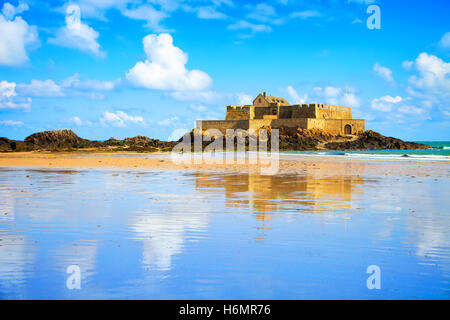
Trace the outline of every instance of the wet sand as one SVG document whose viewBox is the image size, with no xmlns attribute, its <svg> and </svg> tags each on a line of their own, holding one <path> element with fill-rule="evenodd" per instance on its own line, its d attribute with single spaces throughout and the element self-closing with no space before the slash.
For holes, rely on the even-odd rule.
<svg viewBox="0 0 450 320">
<path fill-rule="evenodd" d="M 355 175 L 366 173 L 374 174 L 379 176 L 388 175 L 401 175 L 423 177 L 435 176 L 440 177 L 450 177 L 450 162 L 416 161 L 391 161 L 347 159 L 336 157 L 315 157 L 280 155 L 278 163 L 260 162 L 253 164 L 249 163 L 248 159 L 243 163 L 236 160 L 232 163 L 223 162 L 218 164 L 205 160 L 198 162 L 191 160 L 182 161 L 177 163 L 172 160 L 170 153 L 139 154 L 135 153 L 117 153 L 113 154 L 99 153 L 90 154 L 50 153 L 22 152 L 24 153 L 6 153 L 0 154 L 0 167 L 13 168 L 41 168 L 64 169 L 70 168 L 121 169 L 139 169 L 181 171 L 185 171 L 248 173 L 261 173 L 261 169 L 267 169 L 271 166 L 276 168 L 274 174 L 301 174 L 313 168 L 318 174 L 329 175 L 350 174 Z"/>
<path fill-rule="evenodd" d="M 280 156 L 278 175 L 260 174 L 261 165 L 194 163 L 173 164 L 170 154 L 97 154 L 11 153 L 0 156 L 0 225 L 0 297 L 10 299 L 187 299 L 425 299 L 448 298 L 450 270 L 449 162 L 357 160 L 336 157 Z M 376 264 L 382 271 L 382 290 L 370 290 L 366 287 L 367 267 Z M 82 290 L 66 289 L 67 266 L 77 265 L 82 271 Z"/>
</svg>

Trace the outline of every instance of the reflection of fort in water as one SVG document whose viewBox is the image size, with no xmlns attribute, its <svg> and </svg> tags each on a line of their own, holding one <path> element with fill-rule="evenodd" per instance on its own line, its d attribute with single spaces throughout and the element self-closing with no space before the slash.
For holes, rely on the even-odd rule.
<svg viewBox="0 0 450 320">
<path fill-rule="evenodd" d="M 197 174 L 196 187 L 204 192 L 214 189 L 223 188 L 225 193 L 227 207 L 249 208 L 258 220 L 264 220 L 274 214 L 296 212 L 331 214 L 336 213 L 344 213 L 352 208 L 352 197 L 362 191 L 360 187 L 364 182 L 363 177 L 351 175 L 327 176 L 322 176 L 314 174 L 298 175 L 255 175 L 251 174 L 229 175 L 213 175 Z"/>
</svg>

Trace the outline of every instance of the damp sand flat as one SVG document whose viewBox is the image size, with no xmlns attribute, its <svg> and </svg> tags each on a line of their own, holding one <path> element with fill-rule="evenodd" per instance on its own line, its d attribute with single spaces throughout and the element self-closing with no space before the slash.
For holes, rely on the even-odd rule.
<svg viewBox="0 0 450 320">
<path fill-rule="evenodd" d="M 0 168 L 0 299 L 84 299 L 107 298 L 180 299 L 291 299 L 309 298 L 330 299 L 422 299 L 450 297 L 450 190 L 448 165 L 440 163 L 418 163 L 337 161 L 323 160 L 289 162 L 295 169 L 283 167 L 278 175 L 261 175 L 256 172 L 245 172 L 172 169 L 128 167 L 109 168 Z M 375 264 L 381 268 L 381 290 L 368 290 L 366 268 Z M 78 265 L 81 271 L 81 290 L 68 290 L 67 285 L 67 266 Z"/>
</svg>

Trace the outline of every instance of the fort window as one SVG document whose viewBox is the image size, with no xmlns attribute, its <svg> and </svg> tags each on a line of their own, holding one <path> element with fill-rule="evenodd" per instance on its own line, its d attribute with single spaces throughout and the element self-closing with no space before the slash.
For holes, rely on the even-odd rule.
<svg viewBox="0 0 450 320">
<path fill-rule="evenodd" d="M 260 99 L 259 97 L 258 102 L 261 103 L 262 101 L 261 97 Z"/>
</svg>

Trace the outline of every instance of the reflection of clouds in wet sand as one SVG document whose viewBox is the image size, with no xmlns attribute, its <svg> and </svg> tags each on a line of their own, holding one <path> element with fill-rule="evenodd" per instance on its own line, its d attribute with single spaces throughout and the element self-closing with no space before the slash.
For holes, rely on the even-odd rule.
<svg viewBox="0 0 450 320">
<path fill-rule="evenodd" d="M 193 239 L 199 238 L 198 233 L 204 232 L 207 228 L 209 220 L 207 214 L 208 208 L 205 201 L 202 201 L 202 196 L 198 194 L 186 194 L 182 195 L 168 194 L 155 195 L 154 193 L 153 198 L 159 201 L 170 203 L 169 208 L 163 213 L 144 213 L 134 216 L 131 223 L 132 229 L 136 234 L 136 238 L 143 242 L 143 265 L 148 267 L 166 271 L 171 269 L 172 263 L 172 257 L 176 254 L 181 253 L 184 249 L 188 232 Z"/>
<path fill-rule="evenodd" d="M 25 237 L 21 235 L 0 235 L 0 288 L 5 287 L 11 289 L 19 289 L 14 287 L 22 285 L 26 278 L 31 276 L 30 266 L 34 263 L 35 255 Z"/>
<path fill-rule="evenodd" d="M 68 244 L 60 247 L 51 255 L 57 259 L 56 264 L 57 268 L 60 269 L 61 273 L 65 275 L 67 267 L 72 265 L 76 265 L 80 267 L 81 275 L 81 279 L 84 280 L 96 273 L 95 272 L 96 268 L 97 246 L 96 242 L 91 240 L 86 240 L 82 241 L 78 241 L 72 244 Z"/>
<path fill-rule="evenodd" d="M 14 195 L 16 191 L 12 188 L 6 187 L 0 187 L 0 222 L 4 222 L 13 220 L 14 218 L 15 211 L 14 200 Z"/>
<path fill-rule="evenodd" d="M 416 248 L 416 255 L 422 258 L 426 262 L 439 262 L 440 267 L 450 276 L 450 257 L 448 253 L 448 249 L 450 245 L 450 217 L 447 211 L 441 208 L 450 208 L 450 200 L 448 196 L 448 189 L 444 188 L 438 188 L 432 189 L 425 187 L 399 191 L 406 193 L 408 198 L 414 203 L 414 210 L 410 209 L 406 221 L 407 227 L 412 233 L 412 240 L 415 244 Z M 437 203 L 436 199 L 440 199 L 441 203 Z"/>
</svg>

